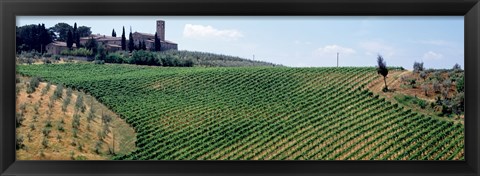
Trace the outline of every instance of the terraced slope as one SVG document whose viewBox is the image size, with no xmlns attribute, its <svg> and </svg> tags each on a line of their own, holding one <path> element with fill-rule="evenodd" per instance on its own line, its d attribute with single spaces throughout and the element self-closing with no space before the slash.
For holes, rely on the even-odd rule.
<svg viewBox="0 0 480 176">
<path fill-rule="evenodd" d="M 20 73 L 31 76 L 35 75 L 56 83 L 62 83 L 69 87 L 86 91 L 117 113 L 136 129 L 138 149 L 130 154 L 115 158 L 121 160 L 373 160 L 398 160 L 402 159 L 423 160 L 455 160 L 464 158 L 464 126 L 458 123 L 424 116 L 380 98 L 363 88 L 372 80 L 378 77 L 374 68 L 283 68 L 277 67 L 223 68 L 166 68 L 123 65 L 60 64 L 58 65 L 24 65 L 17 67 Z"/>
</svg>

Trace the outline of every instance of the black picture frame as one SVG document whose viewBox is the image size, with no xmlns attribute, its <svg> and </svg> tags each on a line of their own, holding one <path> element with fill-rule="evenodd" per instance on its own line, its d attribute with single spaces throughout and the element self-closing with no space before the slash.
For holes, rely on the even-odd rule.
<svg viewBox="0 0 480 176">
<path fill-rule="evenodd" d="M 480 98 L 478 93 L 480 48 L 480 5 L 479 0 L 228 0 L 120 0 L 0 0 L 0 23 L 1 29 L 0 38 L 1 42 L 0 49 L 0 106 L 0 176 L 55 175 L 189 175 L 339 175 L 421 175 L 478 176 L 480 172 L 480 162 L 479 109 L 479 102 Z M 399 15 L 406 16 L 421 15 L 452 15 L 465 16 L 465 72 L 466 76 L 465 155 L 465 161 L 15 161 L 15 60 L 15 17 L 21 15 L 31 16 L 68 15 L 76 16 L 87 15 L 123 15 L 127 16 L 178 15 L 216 15 L 247 16 L 256 15 L 260 16 L 275 15 L 285 16 L 322 15 Z"/>
</svg>

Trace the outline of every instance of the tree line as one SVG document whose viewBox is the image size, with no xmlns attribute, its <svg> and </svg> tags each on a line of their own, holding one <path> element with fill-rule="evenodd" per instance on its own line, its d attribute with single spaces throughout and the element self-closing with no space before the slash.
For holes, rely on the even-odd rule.
<svg viewBox="0 0 480 176">
<path fill-rule="evenodd" d="M 21 26 L 16 28 L 16 49 L 17 53 L 21 53 L 23 51 L 31 52 L 32 51 L 36 52 L 45 53 L 46 51 L 46 45 L 54 41 L 59 41 L 66 42 L 68 47 L 71 48 L 75 44 L 80 47 L 80 37 L 86 37 L 92 34 L 91 28 L 86 26 L 79 26 L 78 28 L 76 23 L 72 26 L 66 23 L 58 23 L 51 28 L 46 28 L 44 24 L 40 24 L 36 25 L 34 24 Z"/>
</svg>

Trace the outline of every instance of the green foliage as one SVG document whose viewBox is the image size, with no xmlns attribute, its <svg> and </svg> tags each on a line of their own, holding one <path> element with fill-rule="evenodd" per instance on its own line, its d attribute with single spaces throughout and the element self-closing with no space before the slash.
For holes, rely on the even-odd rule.
<svg viewBox="0 0 480 176">
<path fill-rule="evenodd" d="M 382 88 L 383 92 L 387 92 L 388 91 L 388 87 L 386 82 L 386 78 L 388 74 L 388 72 L 389 72 L 387 67 L 386 62 L 381 55 L 378 55 L 377 60 L 377 73 L 383 76 L 384 78 L 384 83 L 385 85 L 383 89 Z"/>
<path fill-rule="evenodd" d="M 73 30 L 73 27 L 66 23 L 57 23 L 56 25 L 50 28 L 50 30 L 54 32 L 59 34 L 59 36 L 57 38 L 58 41 L 67 41 L 67 34 L 69 30 Z"/>
<path fill-rule="evenodd" d="M 422 62 L 414 62 L 413 69 L 414 72 L 419 73 L 425 70 L 424 65 L 424 63 Z"/>
<path fill-rule="evenodd" d="M 54 92 L 53 96 L 55 97 L 54 100 L 58 98 L 62 98 L 63 94 L 63 86 L 64 85 L 61 84 L 57 85 L 56 90 Z"/>
<path fill-rule="evenodd" d="M 109 125 L 113 118 L 111 117 L 113 116 L 111 116 L 107 114 L 103 113 L 101 119 L 102 117 L 102 121 L 103 123 Z"/>
<path fill-rule="evenodd" d="M 45 53 L 41 56 L 47 58 L 53 57 L 52 56 L 52 54 L 50 53 Z"/>
<path fill-rule="evenodd" d="M 33 51 L 42 52 L 42 53 L 46 52 L 46 46 L 54 40 L 55 34 L 47 29 L 46 29 L 44 24 L 40 24 L 36 25 L 32 24 L 31 25 L 27 25 L 19 27 L 17 25 L 16 30 L 16 51 L 17 53 L 21 53 L 23 51 Z"/>
<path fill-rule="evenodd" d="M 115 156 L 119 160 L 217 160 L 221 159 L 234 160 L 247 160 L 255 158 L 262 160 L 306 159 L 311 160 L 355 159 L 367 160 L 392 159 L 399 160 L 405 158 L 419 160 L 433 159 L 438 156 L 445 158 L 453 158 L 463 154 L 464 128 L 463 124 L 420 114 L 406 106 L 390 102 L 362 88 L 376 78 L 376 69 L 372 67 L 366 68 L 297 68 L 275 67 L 213 68 L 198 67 L 188 68 L 171 68 L 113 64 L 97 65 L 89 63 L 79 64 L 19 65 L 19 72 L 25 75 L 36 75 L 53 82 L 61 82 L 68 86 L 89 93 L 107 107 L 115 112 L 134 128 L 137 134 L 136 150 L 124 156 Z M 97 134 L 102 137 L 104 133 L 100 129 Z M 327 144 L 320 147 L 316 144 Z"/>
<path fill-rule="evenodd" d="M 90 49 L 84 48 L 81 48 L 77 49 L 67 50 L 63 50 L 59 53 L 62 55 L 71 56 L 77 56 L 88 57 L 93 55 L 93 51 Z"/>
<path fill-rule="evenodd" d="M 43 149 L 44 148 L 48 148 L 49 144 L 49 142 L 47 137 L 43 137 L 42 142 Z"/>
<path fill-rule="evenodd" d="M 103 142 L 100 140 L 98 141 L 97 141 L 94 148 L 94 152 L 97 154 L 101 154 L 101 151 Z"/>
<path fill-rule="evenodd" d="M 98 65 L 102 65 L 106 63 L 105 62 L 104 60 L 94 60 L 93 63 Z"/>
<path fill-rule="evenodd" d="M 24 113 L 16 113 L 16 127 L 20 127 L 23 123 L 23 122 L 25 119 L 24 115 L 22 114 Z"/>
<path fill-rule="evenodd" d="M 425 109 L 426 108 L 428 103 L 424 100 L 420 99 L 416 97 L 405 95 L 398 95 L 394 97 L 399 103 L 406 105 L 418 105 L 421 109 Z"/>
<path fill-rule="evenodd" d="M 134 42 L 133 35 L 132 37 L 132 32 L 130 32 L 129 37 L 128 45 L 128 49 L 131 53 L 133 51 L 135 47 Z"/>
<path fill-rule="evenodd" d="M 85 48 L 91 51 L 92 51 L 92 55 L 97 55 L 98 43 L 92 36 L 85 44 Z"/>
<path fill-rule="evenodd" d="M 460 65 L 457 63 L 453 66 L 452 70 L 453 69 L 455 71 L 461 71 L 462 70 Z"/>
<path fill-rule="evenodd" d="M 100 60 L 104 61 L 106 59 L 107 53 L 107 52 L 104 45 L 98 45 L 97 49 L 97 53 L 95 57 L 95 60 Z"/>
<path fill-rule="evenodd" d="M 161 49 L 161 43 L 159 37 L 158 39 L 158 35 L 156 31 L 155 33 L 154 38 L 154 51 L 160 51 Z"/>
<path fill-rule="evenodd" d="M 122 51 L 125 51 L 126 49 L 126 40 L 125 33 L 125 29 L 123 26 L 123 29 L 121 39 L 121 47 Z"/>
<path fill-rule="evenodd" d="M 80 115 L 77 113 L 73 115 L 72 126 L 73 129 L 79 129 L 80 125 Z"/>
<path fill-rule="evenodd" d="M 23 135 L 17 135 L 16 138 L 16 150 L 23 149 L 25 146 L 23 142 L 24 142 L 24 138 Z"/>
<path fill-rule="evenodd" d="M 83 155 L 80 155 L 76 156 L 74 160 L 87 160 L 87 157 Z"/>
<path fill-rule="evenodd" d="M 57 130 L 61 132 L 64 132 L 65 130 L 63 123 L 58 123 L 57 126 Z"/>
<path fill-rule="evenodd" d="M 67 38 L 66 43 L 68 48 L 71 49 L 72 49 L 73 44 L 74 42 L 73 35 L 71 30 L 70 29 L 67 33 Z"/>
<path fill-rule="evenodd" d="M 83 95 L 79 94 L 77 97 L 75 104 L 75 110 L 79 111 L 77 110 L 79 110 L 83 113 L 85 111 L 86 107 L 83 100 Z"/>
<path fill-rule="evenodd" d="M 465 83 L 464 82 L 464 76 L 463 74 L 457 82 L 456 81 L 456 86 L 457 92 L 464 92 Z"/>
<path fill-rule="evenodd" d="M 105 61 L 107 63 L 125 63 L 126 61 L 126 60 L 122 54 L 118 53 L 110 53 L 106 56 Z"/>
<path fill-rule="evenodd" d="M 60 59 L 60 56 L 58 55 L 53 55 L 52 58 L 57 61 L 61 60 Z"/>
<path fill-rule="evenodd" d="M 32 77 L 29 82 L 29 83 L 27 87 L 27 93 L 30 94 L 34 92 L 35 92 L 36 88 L 39 86 L 40 82 L 40 78 L 36 77 Z"/>
</svg>

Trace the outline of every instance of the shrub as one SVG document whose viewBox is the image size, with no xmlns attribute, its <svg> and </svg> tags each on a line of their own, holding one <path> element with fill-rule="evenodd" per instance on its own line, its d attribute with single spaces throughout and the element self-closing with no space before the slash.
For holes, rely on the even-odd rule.
<svg viewBox="0 0 480 176">
<path fill-rule="evenodd" d="M 57 61 L 61 60 L 60 59 L 60 56 L 58 55 L 53 55 L 52 58 Z"/>
<path fill-rule="evenodd" d="M 72 128 L 77 129 L 79 128 L 80 124 L 80 116 L 79 114 L 75 114 L 73 115 Z"/>
<path fill-rule="evenodd" d="M 74 160 L 87 160 L 87 157 L 82 155 L 78 155 L 77 158 L 76 156 Z M 79 151 L 81 148 L 80 146 Z"/>
<path fill-rule="evenodd" d="M 423 83 L 421 86 L 421 87 L 425 94 L 425 96 L 428 96 L 428 92 L 430 89 L 429 85 L 427 83 Z"/>
<path fill-rule="evenodd" d="M 102 60 L 94 60 L 93 63 L 96 64 L 103 64 L 106 63 Z"/>
<path fill-rule="evenodd" d="M 420 77 L 421 78 L 425 81 L 427 77 L 427 73 L 425 71 L 421 71 L 419 75 Z"/>
<path fill-rule="evenodd" d="M 42 61 L 44 61 L 44 64 L 51 64 L 53 62 L 49 59 L 46 58 Z"/>
<path fill-rule="evenodd" d="M 42 57 L 49 58 L 53 55 L 50 53 L 44 53 L 42 56 Z"/>
<path fill-rule="evenodd" d="M 453 66 L 453 70 L 457 71 L 461 71 L 462 70 L 460 65 L 457 63 Z"/>
<path fill-rule="evenodd" d="M 107 55 L 105 59 L 105 62 L 108 63 L 123 63 L 124 61 L 124 59 L 122 55 L 118 53 L 111 53 Z"/>
<path fill-rule="evenodd" d="M 457 83 L 456 81 L 456 86 L 457 92 L 464 92 L 464 75 L 462 75 L 460 79 L 458 79 Z"/>
<path fill-rule="evenodd" d="M 75 105 L 75 110 L 79 110 L 83 113 L 85 111 L 86 107 L 83 101 L 83 97 L 82 95 L 78 95 L 77 98 Z"/>
<path fill-rule="evenodd" d="M 39 86 L 40 82 L 40 78 L 36 77 L 32 77 L 28 85 L 27 89 L 27 93 L 30 94 L 34 92 L 35 92 L 36 88 Z"/>
<path fill-rule="evenodd" d="M 413 69 L 414 72 L 419 73 L 419 72 L 424 70 L 423 62 L 414 62 Z"/>
<path fill-rule="evenodd" d="M 437 80 L 434 80 L 432 84 L 433 84 L 432 88 L 433 86 L 433 91 L 436 93 L 440 93 L 442 89 L 441 90 L 442 86 Z"/>
<path fill-rule="evenodd" d="M 23 113 L 16 113 L 16 123 L 17 121 L 16 126 L 19 127 L 20 127 L 25 119 L 25 116 L 24 118 Z"/>
<path fill-rule="evenodd" d="M 23 143 L 24 139 L 23 135 L 17 135 L 16 140 L 16 149 L 18 150 L 24 148 L 25 146 Z"/>
<path fill-rule="evenodd" d="M 62 98 L 63 94 L 63 85 L 61 84 L 59 84 L 56 89 L 53 95 L 56 97 L 53 99 Z"/>
<path fill-rule="evenodd" d="M 64 123 L 58 123 L 57 128 L 58 131 L 63 132 L 65 131 L 63 124 Z"/>
<path fill-rule="evenodd" d="M 51 129 L 49 128 L 44 128 L 42 131 L 43 135 L 46 137 L 48 137 L 49 133 L 50 135 Z"/>
<path fill-rule="evenodd" d="M 44 148 L 48 148 L 48 143 L 49 145 L 48 139 L 45 137 L 43 137 L 42 144 Z"/>
<path fill-rule="evenodd" d="M 102 146 L 103 142 L 100 140 L 96 142 L 94 150 L 96 154 L 100 154 L 101 152 L 100 153 Z"/>
</svg>

